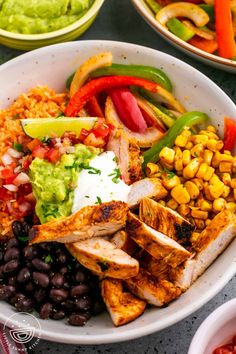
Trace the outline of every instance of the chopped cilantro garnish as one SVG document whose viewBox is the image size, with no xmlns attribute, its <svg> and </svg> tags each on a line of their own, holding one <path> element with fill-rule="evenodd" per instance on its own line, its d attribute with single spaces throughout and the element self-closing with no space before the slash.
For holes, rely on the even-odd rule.
<svg viewBox="0 0 236 354">
<path fill-rule="evenodd" d="M 80 169 L 85 169 L 89 171 L 88 173 L 91 174 L 96 174 L 101 175 L 101 170 L 98 169 L 82 163 L 74 162 L 73 164 L 69 166 L 65 166 L 66 169 L 73 169 L 71 168 Z"/>
<path fill-rule="evenodd" d="M 48 254 L 44 259 L 45 262 L 48 263 L 52 262 L 52 258 L 50 254 Z"/>
<path fill-rule="evenodd" d="M 19 142 L 14 142 L 13 144 L 13 148 L 19 152 L 22 152 L 23 148 L 22 144 L 17 143 Z"/>
<path fill-rule="evenodd" d="M 51 142 L 51 138 L 49 137 L 44 137 L 40 139 L 42 143 L 49 144 Z"/>
<path fill-rule="evenodd" d="M 102 201 L 100 197 L 98 196 L 96 196 L 96 200 L 97 200 L 95 204 L 102 204 Z"/>
<path fill-rule="evenodd" d="M 49 215 L 50 216 L 56 217 L 58 212 L 58 207 L 56 206 L 51 206 L 43 204 L 42 207 L 43 211 L 43 215 L 46 219 Z"/>
<path fill-rule="evenodd" d="M 166 174 L 168 180 L 169 179 L 170 179 L 174 177 L 175 175 L 175 173 L 174 172 L 167 169 L 165 169 L 161 172 L 164 174 Z"/>
<path fill-rule="evenodd" d="M 20 236 L 19 235 L 18 240 L 22 242 L 27 242 L 29 240 L 28 236 Z"/>
<path fill-rule="evenodd" d="M 112 173 L 107 176 L 113 177 L 112 180 L 113 182 L 117 184 L 118 182 L 119 184 L 121 173 L 119 168 L 115 168 Z"/>
<path fill-rule="evenodd" d="M 90 198 L 87 194 L 85 197 L 86 198 Z"/>
</svg>

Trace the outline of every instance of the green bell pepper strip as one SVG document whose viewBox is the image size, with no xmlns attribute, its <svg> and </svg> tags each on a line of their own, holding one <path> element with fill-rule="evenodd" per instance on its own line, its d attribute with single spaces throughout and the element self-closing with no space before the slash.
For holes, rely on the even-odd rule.
<svg viewBox="0 0 236 354">
<path fill-rule="evenodd" d="M 172 84 L 170 80 L 166 74 L 162 70 L 149 66 L 135 65 L 113 64 L 111 66 L 102 68 L 95 71 L 91 73 L 90 77 L 95 78 L 105 76 L 129 76 L 142 78 L 156 83 L 158 84 L 170 92 L 172 92 Z"/>
<path fill-rule="evenodd" d="M 156 163 L 159 159 L 159 155 L 163 147 L 172 147 L 177 136 L 182 132 L 185 127 L 191 127 L 195 125 L 204 123 L 208 118 L 208 116 L 204 113 L 196 111 L 191 111 L 193 112 L 188 112 L 182 115 L 167 132 L 163 138 L 159 141 L 152 147 L 144 152 L 143 157 L 144 159 L 143 164 L 143 168 L 144 170 L 147 164 L 147 163 L 151 162 Z"/>
<path fill-rule="evenodd" d="M 73 73 L 67 78 L 66 83 L 66 89 L 69 90 L 70 90 L 71 83 L 75 74 L 75 72 Z"/>
<path fill-rule="evenodd" d="M 201 4 L 199 5 L 197 5 L 201 8 L 207 13 L 210 19 L 210 22 L 214 23 L 215 19 L 214 7 L 213 5 Z"/>
<path fill-rule="evenodd" d="M 148 104 L 152 109 L 154 113 L 164 124 L 166 126 L 169 128 L 175 123 L 175 120 L 167 115 L 159 109 L 156 106 L 149 102 L 147 102 Z"/>
<path fill-rule="evenodd" d="M 156 14 L 159 12 L 162 7 L 154 0 L 145 0 L 145 1 L 152 11 Z"/>
<path fill-rule="evenodd" d="M 168 28 L 170 31 L 171 32 L 184 41 L 187 41 L 191 39 L 195 34 L 195 32 L 193 31 L 176 18 L 170 18 L 172 19 L 168 20 L 166 24 Z"/>
</svg>

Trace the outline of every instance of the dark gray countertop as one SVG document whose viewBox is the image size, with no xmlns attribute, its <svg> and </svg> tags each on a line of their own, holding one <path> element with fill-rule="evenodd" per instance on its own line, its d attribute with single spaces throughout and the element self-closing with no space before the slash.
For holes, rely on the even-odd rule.
<svg viewBox="0 0 236 354">
<path fill-rule="evenodd" d="M 116 40 L 130 42 L 146 46 L 166 52 L 188 63 L 203 72 L 217 84 L 236 102 L 236 76 L 210 67 L 203 64 L 190 58 L 170 45 L 158 36 L 144 21 L 136 12 L 129 0 L 106 0 L 104 5 L 97 19 L 90 29 L 80 38 L 81 40 L 96 39 Z M 213 299 L 198 311 L 179 323 L 167 329 L 160 332 L 137 340 L 116 344 L 94 346 L 66 345 L 53 343 L 41 340 L 32 353 L 39 354 L 78 354 L 89 354 L 122 353 L 151 354 L 155 353 L 162 354 L 187 354 L 188 348 L 192 338 L 198 327 L 205 318 L 216 308 L 223 303 L 235 297 L 236 289 L 236 277 L 234 277 L 222 291 Z M 21 52 L 0 46 L 0 64 L 20 54 Z"/>
</svg>

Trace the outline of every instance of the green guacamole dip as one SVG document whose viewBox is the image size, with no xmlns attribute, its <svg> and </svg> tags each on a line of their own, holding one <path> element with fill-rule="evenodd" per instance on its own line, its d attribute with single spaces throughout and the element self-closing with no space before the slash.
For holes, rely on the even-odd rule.
<svg viewBox="0 0 236 354">
<path fill-rule="evenodd" d="M 57 30 L 67 26 L 71 24 L 83 16 L 92 4 L 94 0 L 0 0 L 0 28 L 12 32 L 26 34 L 36 34 L 49 32 Z"/>
<path fill-rule="evenodd" d="M 64 217 L 71 215 L 71 211 L 73 202 L 74 190 L 77 185 L 78 175 L 80 171 L 88 166 L 90 160 L 98 154 L 101 150 L 80 144 L 75 146 L 75 152 L 72 154 L 66 154 L 62 155 L 61 160 L 54 164 L 38 158 L 34 159 L 30 166 L 30 175 L 29 173 L 34 195 L 36 199 L 36 213 L 42 224 L 57 218 Z"/>
</svg>

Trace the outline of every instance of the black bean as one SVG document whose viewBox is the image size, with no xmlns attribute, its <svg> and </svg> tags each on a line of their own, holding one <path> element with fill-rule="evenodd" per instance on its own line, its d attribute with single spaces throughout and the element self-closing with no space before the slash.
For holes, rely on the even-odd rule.
<svg viewBox="0 0 236 354">
<path fill-rule="evenodd" d="M 17 281 L 20 283 L 24 283 L 28 281 L 29 281 L 30 277 L 31 279 L 31 274 L 30 270 L 26 267 L 22 268 L 19 272 L 17 277 Z"/>
<path fill-rule="evenodd" d="M 30 282 L 24 285 L 24 288 L 26 292 L 32 293 L 34 290 L 35 286 L 30 280 Z"/>
<path fill-rule="evenodd" d="M 49 295 L 52 300 L 57 303 L 60 303 L 66 300 L 68 296 L 68 291 L 67 291 L 64 289 L 51 289 Z"/>
<path fill-rule="evenodd" d="M 63 266 L 60 270 L 60 273 L 64 275 L 65 274 L 66 274 L 68 270 L 66 266 L 64 268 Z"/>
<path fill-rule="evenodd" d="M 38 304 L 39 303 L 40 303 L 45 300 L 46 296 L 46 291 L 44 289 L 40 288 L 41 289 L 37 289 L 34 294 L 34 298 Z"/>
<path fill-rule="evenodd" d="M 25 295 L 21 293 L 17 293 L 10 299 L 9 303 L 14 306 L 15 306 L 16 303 L 20 300 L 25 298 Z"/>
<path fill-rule="evenodd" d="M 19 241 L 15 238 L 13 238 L 8 241 L 6 246 L 6 250 L 10 249 L 11 247 L 15 247 L 19 246 Z"/>
<path fill-rule="evenodd" d="M 11 276 L 13 277 L 9 277 L 8 280 L 8 285 L 16 286 L 17 281 L 17 277 L 15 276 Z"/>
<path fill-rule="evenodd" d="M 84 272 L 80 270 L 79 269 L 76 273 L 75 278 L 76 282 L 84 282 L 86 280 L 86 276 Z"/>
<path fill-rule="evenodd" d="M 38 255 L 38 253 L 37 249 L 33 246 L 26 246 L 23 250 L 23 256 L 28 259 L 32 260 L 34 258 Z"/>
<path fill-rule="evenodd" d="M 80 314 L 74 313 L 70 315 L 68 319 L 68 323 L 71 325 L 76 326 L 84 326 L 88 320 L 88 316 L 85 314 Z"/>
<path fill-rule="evenodd" d="M 0 300 L 6 300 L 13 296 L 15 294 L 16 290 L 14 286 L 6 285 L 0 285 Z"/>
<path fill-rule="evenodd" d="M 44 250 L 49 251 L 51 250 L 52 244 L 47 242 L 43 242 L 45 243 L 41 243 L 40 242 L 39 247 Z"/>
<path fill-rule="evenodd" d="M 23 224 L 19 221 L 14 221 L 12 224 L 12 230 L 14 235 L 17 239 L 25 234 L 25 229 Z"/>
<path fill-rule="evenodd" d="M 5 252 L 4 259 L 4 261 L 7 262 L 14 259 L 19 259 L 20 255 L 20 252 L 18 248 L 14 247 L 13 247 L 9 249 Z"/>
<path fill-rule="evenodd" d="M 25 220 L 22 224 L 23 233 L 24 235 L 28 235 L 31 227 Z"/>
<path fill-rule="evenodd" d="M 52 285 L 56 287 L 57 288 L 61 288 L 65 282 L 65 279 L 63 275 L 59 273 L 57 273 L 52 277 L 51 281 Z"/>
<path fill-rule="evenodd" d="M 62 264 L 65 264 L 67 262 L 67 258 L 65 254 L 64 253 L 60 253 L 59 255 L 58 253 L 57 260 L 58 262 Z"/>
<path fill-rule="evenodd" d="M 80 310 L 87 311 L 87 310 L 91 309 L 91 308 L 93 304 L 91 300 L 87 298 L 81 297 L 83 298 L 76 299 L 74 302 L 75 305 L 78 310 Z"/>
<path fill-rule="evenodd" d="M 104 302 L 100 300 L 101 301 L 96 301 L 93 307 L 93 314 L 96 315 L 100 314 L 101 313 L 105 310 L 105 306 Z"/>
<path fill-rule="evenodd" d="M 3 279 L 4 273 L 4 265 L 1 265 L 0 268 L 0 280 Z"/>
<path fill-rule="evenodd" d="M 49 283 L 49 278 L 46 274 L 39 272 L 33 272 L 33 279 L 35 283 L 36 284 L 44 288 L 48 287 Z"/>
<path fill-rule="evenodd" d="M 38 270 L 43 272 L 47 272 L 50 271 L 51 266 L 49 266 L 51 265 L 38 258 L 36 258 L 32 260 L 32 263 L 34 267 Z"/>
<path fill-rule="evenodd" d="M 32 312 L 33 310 L 34 305 L 34 301 L 32 299 L 26 298 L 21 298 L 23 299 L 18 299 L 20 300 L 16 302 L 15 307 L 18 310 L 16 311 L 23 312 Z"/>
<path fill-rule="evenodd" d="M 17 260 L 12 260 L 8 262 L 4 265 L 4 270 L 3 268 L 4 273 L 9 273 L 13 272 L 17 270 L 19 266 L 19 261 Z"/>
<path fill-rule="evenodd" d="M 51 315 L 50 317 L 55 320 L 60 320 L 64 318 L 65 318 L 65 312 L 62 310 L 54 311 L 56 310 L 54 310 Z"/>
<path fill-rule="evenodd" d="M 40 309 L 39 314 L 42 319 L 48 319 L 50 316 L 53 310 L 53 305 L 50 303 L 45 303 L 45 305 L 44 303 Z"/>
<path fill-rule="evenodd" d="M 80 296 L 85 294 L 89 292 L 90 289 L 89 289 L 88 285 L 84 284 L 79 284 L 81 285 L 77 285 L 73 287 L 72 286 L 71 292 L 71 296 L 74 297 Z"/>
<path fill-rule="evenodd" d="M 69 312 L 71 312 L 75 310 L 76 308 L 73 300 L 69 299 L 67 300 L 66 300 L 64 304 L 64 308 Z"/>
</svg>

